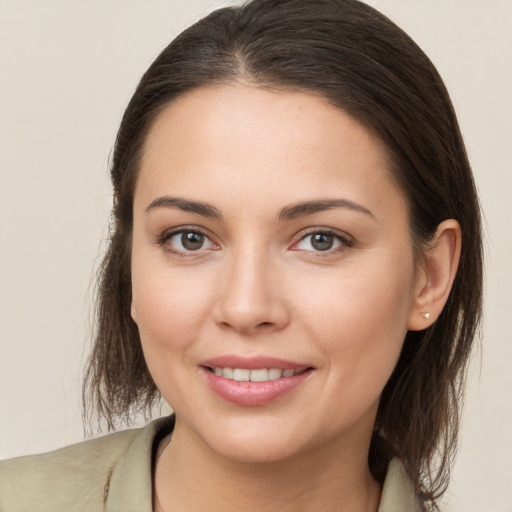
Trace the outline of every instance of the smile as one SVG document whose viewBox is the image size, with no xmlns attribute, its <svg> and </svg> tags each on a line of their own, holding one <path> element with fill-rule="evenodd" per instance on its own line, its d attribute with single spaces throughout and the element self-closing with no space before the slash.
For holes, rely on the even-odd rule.
<svg viewBox="0 0 512 512">
<path fill-rule="evenodd" d="M 239 382 L 264 382 L 277 380 L 283 378 L 290 378 L 303 372 L 308 368 L 288 369 L 271 368 L 251 369 L 239 368 L 221 367 L 209 368 L 215 375 Z"/>
<path fill-rule="evenodd" d="M 200 365 L 201 372 L 209 388 L 223 400 L 239 406 L 249 407 L 256 406 L 262 406 L 281 398 L 288 394 L 306 382 L 315 370 L 313 367 L 281 361 L 271 358 L 255 358 L 251 359 L 235 358 L 218 358 L 214 363 L 210 362 Z"/>
</svg>

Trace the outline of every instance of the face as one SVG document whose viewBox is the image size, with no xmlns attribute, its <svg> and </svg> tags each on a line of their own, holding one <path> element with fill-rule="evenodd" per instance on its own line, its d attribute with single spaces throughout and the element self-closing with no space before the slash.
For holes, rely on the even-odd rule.
<svg viewBox="0 0 512 512">
<path fill-rule="evenodd" d="M 414 306 L 415 270 L 406 199 L 390 177 L 386 151 L 382 143 L 354 119 L 314 95 L 296 92 L 273 92 L 241 85 L 195 89 L 163 110 L 148 134 L 135 193 L 132 260 L 133 316 L 139 328 L 146 362 L 159 390 L 178 416 L 176 431 L 216 454 L 243 461 L 280 460 L 317 450 L 367 446 L 373 429 L 379 396 L 397 361 Z"/>
</svg>

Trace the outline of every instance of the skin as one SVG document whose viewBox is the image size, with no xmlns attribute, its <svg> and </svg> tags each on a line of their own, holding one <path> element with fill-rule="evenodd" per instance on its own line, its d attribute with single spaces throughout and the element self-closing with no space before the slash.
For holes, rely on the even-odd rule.
<svg viewBox="0 0 512 512">
<path fill-rule="evenodd" d="M 453 280 L 460 248 L 460 231 L 455 220 L 441 224 L 427 256 L 418 265 L 413 252 L 407 201 L 390 176 L 386 147 L 354 119 L 315 96 L 298 92 L 274 92 L 253 86 L 238 84 L 198 89 L 182 97 L 163 110 L 148 134 L 135 193 L 132 262 L 133 298 L 132 316 L 138 325 L 148 367 L 160 392 L 178 415 L 172 441 L 161 445 L 154 480 L 155 510 L 223 511 L 322 510 L 377 511 L 381 489 L 368 472 L 367 455 L 380 395 L 397 362 L 407 329 L 425 329 L 440 314 Z M 301 362 L 314 369 L 299 387 L 262 407 L 245 407 L 227 402 L 210 390 L 200 366 L 202 360 L 228 354 L 247 356 L 263 355 Z M 205 242 L 198 251 L 186 251 L 173 229 L 201 230 Z M 311 232 L 335 231 L 333 249 L 321 252 L 312 245 Z M 283 216 L 294 204 L 344 200 L 335 207 L 306 209 Z M 174 198 L 209 204 L 217 216 L 189 210 Z"/>
</svg>

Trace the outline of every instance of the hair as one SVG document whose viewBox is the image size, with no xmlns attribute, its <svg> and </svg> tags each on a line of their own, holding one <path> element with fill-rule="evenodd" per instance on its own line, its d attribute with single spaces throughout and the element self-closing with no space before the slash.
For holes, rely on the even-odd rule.
<svg viewBox="0 0 512 512">
<path fill-rule="evenodd" d="M 115 144 L 111 166 L 113 189 L 113 220 L 108 247 L 99 271 L 95 341 L 86 370 L 83 392 L 85 417 L 93 412 L 113 430 L 120 421 L 128 423 L 134 412 L 149 411 L 161 398 L 144 361 L 138 330 L 131 317 L 131 241 L 134 191 L 145 139 L 158 114 L 178 97 L 199 87 L 243 82 L 284 91 L 303 91 L 318 95 L 359 121 L 386 144 L 393 164 L 393 175 L 409 203 L 413 245 L 423 251 L 443 219 L 456 219 L 462 227 L 462 252 L 459 267 L 446 306 L 434 324 L 422 331 L 408 332 L 396 368 L 383 390 L 369 453 L 369 467 L 374 477 L 382 483 L 391 457 L 400 457 L 426 510 L 438 510 L 438 500 L 446 488 L 456 446 L 467 363 L 480 322 L 482 305 L 482 248 L 480 208 L 467 155 L 449 95 L 433 64 L 409 36 L 377 10 L 356 0 L 253 0 L 241 6 L 218 9 L 183 32 L 162 51 L 142 78 L 124 114 Z"/>
</svg>

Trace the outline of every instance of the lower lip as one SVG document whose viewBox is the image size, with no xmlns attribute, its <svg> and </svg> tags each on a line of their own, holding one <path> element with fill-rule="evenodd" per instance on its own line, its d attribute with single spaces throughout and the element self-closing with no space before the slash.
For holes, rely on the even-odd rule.
<svg viewBox="0 0 512 512">
<path fill-rule="evenodd" d="M 307 377 L 311 374 L 312 370 L 309 369 L 297 375 L 264 382 L 241 382 L 225 378 L 217 375 L 206 368 L 202 367 L 208 383 L 211 389 L 219 396 L 223 399 L 234 404 L 242 406 L 260 406 L 271 402 L 289 393 L 302 384 Z"/>
</svg>

